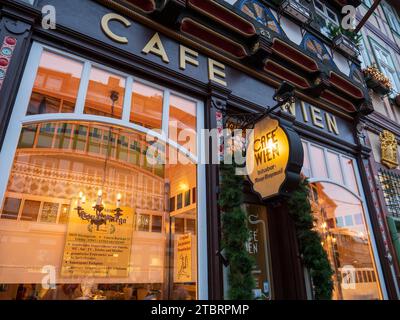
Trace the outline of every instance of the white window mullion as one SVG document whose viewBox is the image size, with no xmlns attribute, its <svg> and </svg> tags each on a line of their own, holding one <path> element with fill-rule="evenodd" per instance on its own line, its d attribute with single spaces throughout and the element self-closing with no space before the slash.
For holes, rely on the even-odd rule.
<svg viewBox="0 0 400 320">
<path fill-rule="evenodd" d="M 169 134 L 169 123 L 170 103 L 170 91 L 168 90 L 164 90 L 163 106 L 162 123 L 162 133 L 165 137 L 166 140 L 168 140 Z"/>
<path fill-rule="evenodd" d="M 90 77 L 91 67 L 91 63 L 87 61 L 84 64 L 79 88 L 78 95 L 75 108 L 75 113 L 78 114 L 83 114 L 84 112 L 85 103 Z"/>
<path fill-rule="evenodd" d="M 122 121 L 129 123 L 132 105 L 132 97 L 133 91 L 134 81 L 133 77 L 129 76 L 126 80 L 126 84 L 124 102 L 122 116 Z"/>
</svg>

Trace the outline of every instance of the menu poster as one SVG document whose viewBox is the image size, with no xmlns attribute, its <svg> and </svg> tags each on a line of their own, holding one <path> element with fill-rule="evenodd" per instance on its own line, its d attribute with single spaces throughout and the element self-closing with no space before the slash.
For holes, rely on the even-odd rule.
<svg viewBox="0 0 400 320">
<path fill-rule="evenodd" d="M 98 225 L 91 223 L 89 216 L 96 216 L 95 211 L 91 205 L 86 204 L 81 207 L 84 211 L 86 220 L 79 216 L 75 205 L 71 207 L 65 244 L 62 263 L 61 276 L 69 278 L 84 277 L 97 277 L 101 278 L 110 277 L 128 277 L 133 230 L 134 213 L 132 208 L 122 207 L 122 216 L 116 221 L 108 221 L 104 224 Z M 106 204 L 102 212 L 104 215 L 115 216 L 112 210 L 116 207 Z"/>
<path fill-rule="evenodd" d="M 178 236 L 177 243 L 175 266 L 175 282 L 193 282 L 192 275 L 192 237 L 190 233 Z"/>
</svg>

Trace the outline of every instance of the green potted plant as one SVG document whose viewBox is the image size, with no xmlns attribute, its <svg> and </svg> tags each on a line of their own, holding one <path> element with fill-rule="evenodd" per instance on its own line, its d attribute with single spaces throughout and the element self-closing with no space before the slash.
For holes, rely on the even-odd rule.
<svg viewBox="0 0 400 320">
<path fill-rule="evenodd" d="M 351 56 L 355 56 L 359 55 L 359 48 L 361 45 L 362 35 L 358 33 L 355 33 L 349 29 L 345 29 L 341 26 L 337 26 L 332 24 L 328 24 L 328 31 L 330 37 L 331 37 L 335 47 L 340 49 L 344 52 Z"/>
</svg>

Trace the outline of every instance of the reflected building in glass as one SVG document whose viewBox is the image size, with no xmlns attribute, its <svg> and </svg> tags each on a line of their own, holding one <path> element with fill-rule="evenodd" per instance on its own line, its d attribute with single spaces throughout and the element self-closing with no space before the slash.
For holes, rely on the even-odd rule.
<svg viewBox="0 0 400 320">
<path fill-rule="evenodd" d="M 285 184 L 307 178 L 310 183 L 309 196 L 314 224 L 333 271 L 333 300 L 379 300 L 399 298 L 398 237 L 398 163 L 395 89 L 391 91 L 376 79 L 366 60 L 371 50 L 375 52 L 377 68 L 391 80 L 394 88 L 398 85 L 393 56 L 373 38 L 358 52 L 357 40 L 334 31 L 344 17 L 341 11 L 343 5 L 355 5 L 361 15 L 372 5 L 368 1 L 246 0 L 159 1 L 49 0 L 3 0 L 0 5 L 2 23 L 12 20 L 16 27 L 0 30 L 0 300 L 164 300 L 229 299 L 230 263 L 224 255 L 222 209 L 219 202 L 222 183 L 219 159 L 223 156 L 219 138 L 224 128 L 251 128 L 266 114 L 277 120 L 287 136 L 288 164 L 282 170 L 284 183 L 276 195 L 262 199 L 245 176 L 242 185 L 232 186 L 243 198 L 242 209 L 245 213 L 249 239 L 243 245 L 254 262 L 251 274 L 254 279 L 253 298 L 260 300 L 316 300 L 315 284 L 300 252 L 298 231 L 288 209 L 288 200 L 294 190 Z M 57 30 L 45 30 L 39 24 L 42 6 L 49 4 L 57 9 Z M 276 105 L 276 89 L 285 82 L 293 86 L 295 99 L 280 108 L 268 109 Z M 387 26 L 396 29 L 396 1 L 386 0 L 377 10 L 378 17 L 387 16 Z M 378 97 L 391 96 L 384 104 L 394 121 L 384 120 Z M 303 160 L 293 169 L 295 157 Z M 394 51 L 395 38 L 388 42 Z"/>
</svg>

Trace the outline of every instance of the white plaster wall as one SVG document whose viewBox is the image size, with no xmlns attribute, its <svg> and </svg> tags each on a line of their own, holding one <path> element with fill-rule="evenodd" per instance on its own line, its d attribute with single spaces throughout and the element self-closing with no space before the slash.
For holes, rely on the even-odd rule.
<svg viewBox="0 0 400 320">
<path fill-rule="evenodd" d="M 283 30 L 291 41 L 292 41 L 298 45 L 300 45 L 301 42 L 303 38 L 300 27 L 291 21 L 283 17 L 281 19 L 281 26 Z"/>
<path fill-rule="evenodd" d="M 339 70 L 345 74 L 349 76 L 350 74 L 350 68 L 348 62 L 348 61 L 344 56 L 339 53 L 335 51 L 333 53 L 333 59 Z"/>
</svg>

